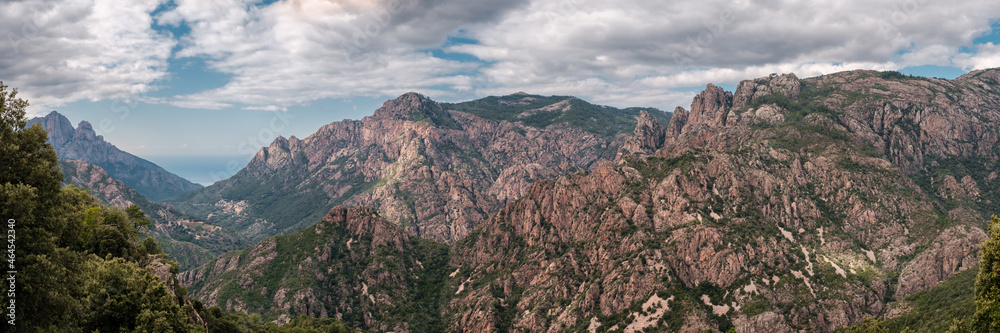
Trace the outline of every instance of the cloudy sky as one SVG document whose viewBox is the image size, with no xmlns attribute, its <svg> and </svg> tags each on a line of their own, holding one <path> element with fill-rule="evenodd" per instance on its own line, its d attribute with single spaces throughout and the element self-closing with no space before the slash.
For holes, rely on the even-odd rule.
<svg viewBox="0 0 1000 333">
<path fill-rule="evenodd" d="M 789 0 L 725 1 L 461 0 L 1 0 L 0 11 L 0 79 L 30 100 L 33 116 L 57 109 L 75 122 L 88 120 L 115 145 L 141 156 L 176 155 L 248 155 L 246 147 L 264 145 L 277 134 L 304 136 L 330 121 L 367 116 L 385 100 L 413 90 L 440 101 L 456 101 L 523 91 L 539 94 L 574 95 L 595 103 L 616 106 L 650 106 L 666 110 L 689 105 L 692 96 L 710 82 L 731 89 L 741 80 L 789 71 L 805 77 L 852 69 L 899 70 L 908 74 L 953 78 L 974 69 L 1000 66 L 1000 1 L 892 0 L 797 1 Z"/>
</svg>

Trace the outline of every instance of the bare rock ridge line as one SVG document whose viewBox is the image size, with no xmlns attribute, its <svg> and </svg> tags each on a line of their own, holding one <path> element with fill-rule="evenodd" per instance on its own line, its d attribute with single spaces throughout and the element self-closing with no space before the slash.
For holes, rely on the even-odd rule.
<svg viewBox="0 0 1000 333">
<path fill-rule="evenodd" d="M 370 207 L 333 207 L 324 211 L 316 224 L 289 235 L 269 237 L 251 249 L 231 252 L 181 276 L 194 295 L 224 309 L 258 313 L 265 319 L 283 322 L 300 314 L 340 318 L 353 325 L 376 331 L 522 331 L 542 332 L 656 329 L 670 331 L 833 331 L 872 316 L 883 316 L 900 300 L 966 270 L 977 262 L 977 247 L 986 236 L 982 228 L 999 201 L 1000 70 L 984 70 L 950 80 L 909 77 L 894 72 L 850 71 L 801 80 L 790 73 L 743 81 L 732 94 L 712 85 L 693 99 L 690 111 L 679 107 L 664 127 L 654 112 L 633 112 L 634 125 L 609 139 L 583 129 L 587 123 L 543 122 L 546 117 L 563 117 L 586 107 L 575 100 L 520 94 L 437 108 L 417 94 L 388 103 L 369 119 L 329 124 L 307 139 L 278 140 L 243 172 L 260 176 L 235 180 L 272 186 L 286 178 L 280 170 L 300 168 L 303 182 L 286 180 L 299 192 L 312 182 L 347 192 L 346 185 L 365 187 L 365 194 L 337 202 Z M 503 200 L 491 199 L 496 213 L 484 208 L 461 234 L 448 227 L 450 246 L 425 239 L 436 226 L 418 212 L 459 201 L 480 204 L 500 192 L 478 191 L 463 184 L 494 184 L 511 174 L 534 175 Z M 554 142 L 589 143 L 598 154 L 573 155 L 570 144 L 546 151 Z M 376 170 L 357 183 L 331 182 L 350 173 L 350 168 Z M 590 162 L 558 173 L 543 172 L 555 163 L 569 163 L 573 156 Z M 480 154 L 457 163 L 456 154 Z M 600 109 L 589 109 L 591 118 L 601 116 Z M 385 202 L 403 202 L 397 211 Z M 409 212 L 416 220 L 399 219 Z"/>
<path fill-rule="evenodd" d="M 153 163 L 123 151 L 105 141 L 103 137 L 96 134 L 91 124 L 86 121 L 81 121 L 75 130 L 68 119 L 56 111 L 52 111 L 44 117 L 31 119 L 27 125 L 39 124 L 49 132 L 49 142 L 56 151 L 61 160 L 82 160 L 101 167 L 113 177 L 120 180 L 130 187 L 152 200 L 156 201 L 201 188 L 202 187 L 167 171 Z"/>
<path fill-rule="evenodd" d="M 178 208 L 192 214 L 207 217 L 212 223 L 242 231 L 244 236 L 257 240 L 273 235 L 295 232 L 313 223 L 335 205 L 371 206 L 391 221 L 405 227 L 411 234 L 448 243 L 455 242 L 507 202 L 523 196 L 533 181 L 588 169 L 601 160 L 614 160 L 619 149 L 630 136 L 640 117 L 640 109 L 618 109 L 593 105 L 568 96 L 511 95 L 453 104 L 437 103 L 417 93 L 408 93 L 387 102 L 372 115 L 360 120 L 346 120 L 325 125 L 305 139 L 279 137 L 269 146 L 261 149 L 247 166 L 233 177 L 212 186 L 170 200 Z M 644 122 L 666 122 L 667 113 L 649 108 Z M 238 212 L 227 208 L 234 204 L 246 207 Z"/>
</svg>

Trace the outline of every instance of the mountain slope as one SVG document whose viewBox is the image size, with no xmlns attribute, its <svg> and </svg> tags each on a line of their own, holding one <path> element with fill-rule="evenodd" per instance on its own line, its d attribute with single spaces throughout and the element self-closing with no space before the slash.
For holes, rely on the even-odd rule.
<svg viewBox="0 0 1000 333">
<path fill-rule="evenodd" d="M 915 293 L 894 304 L 886 313 L 885 326 L 893 332 L 903 331 L 907 327 L 919 333 L 928 333 L 947 332 L 953 323 L 954 319 L 970 318 L 976 312 L 976 305 L 974 300 L 976 276 L 979 272 L 978 265 L 953 276 L 930 289 Z"/>
<path fill-rule="evenodd" d="M 101 167 L 113 177 L 120 180 L 130 187 L 135 189 L 151 200 L 156 201 L 200 188 L 201 186 L 190 182 L 148 161 L 123 151 L 105 141 L 102 136 L 97 136 L 89 122 L 82 120 L 75 130 L 68 119 L 55 110 L 44 117 L 35 118 L 28 121 L 28 127 L 38 123 L 49 132 L 49 143 L 55 148 L 60 160 L 82 160 Z"/>
<path fill-rule="evenodd" d="M 436 306 L 447 260 L 447 246 L 428 240 L 412 238 L 402 229 L 382 219 L 373 209 L 337 207 L 330 211 L 322 221 L 295 234 L 267 238 L 253 248 L 229 253 L 206 265 L 183 273 L 179 278 L 192 289 L 192 296 L 200 298 L 208 305 L 218 305 L 227 310 L 261 314 L 265 320 L 276 320 L 280 325 L 302 314 L 322 318 L 338 318 L 351 325 L 381 331 L 404 331 L 425 332 L 440 331 L 443 327 L 437 315 Z"/>
<path fill-rule="evenodd" d="M 986 218 L 997 206 L 1000 117 L 1000 70 L 978 71 L 952 81 L 909 77 L 892 72 L 853 71 L 801 80 L 791 74 L 743 81 L 734 94 L 711 85 L 695 98 L 689 111 L 679 107 L 665 127 L 651 114 L 640 114 L 631 136 L 622 139 L 616 162 L 600 162 L 584 171 L 536 182 L 451 247 L 446 271 L 452 272 L 440 282 L 439 316 L 449 331 L 724 331 L 733 326 L 738 332 L 811 330 L 829 332 L 869 317 L 886 315 L 897 302 L 975 266 Z M 213 293 L 208 284 L 297 289 L 302 283 L 327 284 L 323 273 L 302 282 L 272 284 L 249 272 L 298 266 L 303 257 L 276 258 L 249 269 L 256 257 L 278 257 L 265 246 L 257 254 L 240 256 L 230 274 L 185 275 L 200 298 Z M 400 318 L 375 302 L 363 311 L 343 316 L 372 313 L 368 328 L 384 331 Z M 336 299 L 359 296 L 357 289 L 328 289 L 330 301 L 317 300 L 308 309 L 332 309 Z M 308 272 L 347 272 L 338 266 L 312 259 Z M 396 253 L 372 252 L 353 261 L 408 256 L 406 248 Z M 265 296 L 259 304 L 242 310 L 266 313 L 275 306 Z M 381 276 L 403 276 L 420 270 L 404 265 Z M 216 271 L 232 259 L 202 265 L 200 272 Z M 286 237 L 293 239 L 308 237 L 316 231 L 309 229 Z M 409 284 L 399 283 L 399 295 L 415 293 Z M 325 244 L 346 247 L 342 236 Z M 293 313 L 323 313 L 287 307 Z M 229 309 L 248 296 L 235 296 Z"/>
<path fill-rule="evenodd" d="M 788 332 L 804 329 L 831 330 L 886 311 L 886 303 L 929 287 L 975 264 L 986 215 L 997 203 L 997 135 L 1000 131 L 1000 74 L 996 71 L 976 72 L 953 81 L 904 77 L 891 73 L 856 71 L 803 80 L 787 75 L 742 82 L 734 95 L 711 85 L 693 101 L 691 112 L 679 109 L 665 130 L 637 130 L 637 134 L 664 135 L 662 148 L 650 156 L 632 155 L 593 171 L 537 183 L 523 199 L 509 205 L 453 249 L 453 264 L 463 267 L 459 277 L 471 282 L 445 313 L 463 316 L 453 327 L 457 331 L 479 328 L 542 331 L 657 327 L 661 330 L 699 327 L 723 330 L 732 325 L 739 331 L 766 330 Z"/>
<path fill-rule="evenodd" d="M 506 202 L 521 196 L 534 180 L 587 169 L 599 160 L 612 160 L 634 125 L 639 109 L 621 110 L 591 105 L 574 98 L 517 95 L 459 104 L 439 104 L 413 92 L 387 102 L 371 116 L 358 121 L 348 120 L 326 125 L 305 139 L 279 137 L 268 147 L 261 149 L 247 167 L 231 178 L 208 187 L 170 199 L 178 208 L 195 215 L 207 216 L 210 222 L 243 231 L 245 236 L 257 240 L 272 235 L 294 232 L 318 221 L 332 207 L 340 204 L 371 206 L 391 221 L 402 225 L 414 235 L 450 243 L 462 237 Z M 545 122 L 532 121 L 533 115 L 556 115 Z M 614 131 L 599 130 L 603 124 L 613 125 Z M 651 108 L 650 113 L 667 118 L 662 112 Z"/>
<path fill-rule="evenodd" d="M 153 224 L 150 234 L 159 241 L 164 251 L 176 260 L 182 270 L 199 266 L 211 259 L 216 255 L 243 247 L 244 241 L 233 236 L 233 232 L 207 224 L 183 213 L 168 205 L 150 201 L 135 190 L 128 187 L 121 181 L 113 178 L 99 167 L 80 160 L 59 161 L 59 166 L 65 178 L 64 183 L 89 190 L 94 197 L 107 205 L 124 209 L 132 205 L 140 207 L 147 215 Z"/>
</svg>

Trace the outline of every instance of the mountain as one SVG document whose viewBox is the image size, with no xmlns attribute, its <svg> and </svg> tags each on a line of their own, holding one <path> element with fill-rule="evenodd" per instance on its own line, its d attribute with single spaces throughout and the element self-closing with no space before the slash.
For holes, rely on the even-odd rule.
<svg viewBox="0 0 1000 333">
<path fill-rule="evenodd" d="M 436 332 L 444 328 L 436 310 L 441 297 L 441 282 L 446 276 L 448 247 L 443 244 L 410 236 L 403 229 L 379 216 L 374 209 L 359 207 L 335 207 L 318 223 L 295 234 L 271 237 L 249 249 L 228 253 L 208 264 L 181 274 L 179 278 L 194 291 L 205 304 L 221 306 L 228 310 L 261 314 L 263 318 L 282 324 L 302 314 L 320 318 L 337 318 L 349 324 L 380 331 Z"/>
<path fill-rule="evenodd" d="M 659 327 L 675 330 L 685 327 L 787 332 L 811 328 L 826 332 L 883 312 L 890 302 L 921 290 L 975 265 L 987 215 L 996 209 L 998 140 L 1000 121 L 1000 71 L 975 72 L 953 81 L 907 77 L 892 73 L 855 71 L 801 80 L 790 74 L 742 82 L 733 94 L 711 85 L 693 100 L 691 110 L 678 110 L 664 132 L 664 144 L 651 156 L 624 157 L 618 164 L 606 164 L 592 172 L 537 183 L 526 197 L 509 205 L 453 248 L 453 262 L 467 272 L 458 276 L 475 283 L 450 303 L 449 313 L 468 313 L 453 328 L 521 328 L 533 331 Z M 487 302 L 510 308 L 510 316 L 477 306 Z M 490 286 L 503 286 L 503 293 L 495 293 Z"/>
<path fill-rule="evenodd" d="M 269 318 L 302 314 L 348 318 L 350 323 L 377 331 L 402 331 L 397 304 L 418 304 L 439 312 L 421 323 L 442 322 L 448 331 L 606 332 L 681 331 L 793 332 L 803 330 L 830 332 L 873 316 L 923 316 L 919 293 L 975 266 L 987 221 L 1000 202 L 1000 70 L 984 70 L 949 80 L 905 76 L 895 72 L 852 71 L 805 79 L 789 74 L 742 81 L 733 93 L 711 85 L 694 98 L 690 110 L 678 108 L 665 126 L 649 113 L 641 113 L 630 134 L 618 140 L 615 162 L 597 162 L 575 173 L 537 180 L 450 246 L 445 270 L 416 259 L 422 252 L 402 246 L 364 253 L 343 261 L 329 257 L 377 234 L 404 235 L 389 224 L 328 238 L 329 218 L 314 228 L 266 240 L 249 252 L 230 253 L 182 276 L 194 295 L 224 308 L 259 313 Z M 355 263 L 369 263 L 385 271 L 367 275 L 360 288 L 339 288 L 344 276 L 360 272 Z M 362 307 L 337 302 L 367 294 L 377 298 Z M 307 248 L 289 251 L 280 244 L 301 244 Z M 428 115 L 416 122 L 446 124 Z M 393 287 L 371 291 L 378 282 Z M 469 112 L 450 112 L 454 120 Z M 287 298 L 288 293 L 317 296 Z M 430 173 L 428 182 L 441 182 Z M 431 283 L 423 288 L 411 281 Z M 385 212 L 380 208 L 361 215 Z"/>
<path fill-rule="evenodd" d="M 347 120 L 326 125 L 305 139 L 279 137 L 268 147 L 262 148 L 245 168 L 232 177 L 208 187 L 169 199 L 178 209 L 197 216 L 205 216 L 214 224 L 231 228 L 254 240 L 297 231 L 318 221 L 335 205 L 371 206 L 391 222 L 403 225 L 412 235 L 451 243 L 461 238 L 505 203 L 523 195 L 533 181 L 588 169 L 600 160 L 612 160 L 635 126 L 640 109 L 618 109 L 593 105 L 572 97 L 519 94 L 454 104 L 440 104 L 414 92 L 386 102 L 372 115 L 359 121 Z M 658 110 L 647 110 L 665 124 L 669 116 Z"/>
<path fill-rule="evenodd" d="M 219 254 L 244 247 L 245 240 L 234 237 L 235 233 L 206 223 L 196 218 L 180 212 L 170 205 L 150 201 L 137 191 L 127 186 L 123 182 L 112 177 L 100 167 L 80 160 L 59 161 L 59 166 L 65 178 L 64 182 L 87 190 L 96 198 L 106 205 L 119 208 L 123 210 L 134 204 L 146 213 L 153 225 L 149 233 L 160 242 L 164 252 L 170 255 L 179 265 L 180 269 L 187 269 L 199 266 Z"/>
<path fill-rule="evenodd" d="M 55 148 L 60 160 L 82 160 L 101 167 L 113 177 L 120 180 L 143 195 L 151 200 L 156 201 L 183 193 L 201 188 L 201 186 L 190 182 L 177 175 L 171 173 L 153 163 L 123 151 L 106 141 L 94 131 L 92 125 L 86 121 L 81 121 L 75 130 L 68 119 L 56 111 L 52 111 L 44 117 L 35 118 L 28 121 L 28 127 L 38 123 L 49 132 L 49 143 Z"/>
</svg>

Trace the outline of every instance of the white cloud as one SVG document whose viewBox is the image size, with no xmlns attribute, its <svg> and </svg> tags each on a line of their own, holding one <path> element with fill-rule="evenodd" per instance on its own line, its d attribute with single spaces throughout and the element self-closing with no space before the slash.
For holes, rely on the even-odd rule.
<svg viewBox="0 0 1000 333">
<path fill-rule="evenodd" d="M 481 44 L 451 46 L 449 51 L 469 53 L 493 64 L 481 71 L 491 85 L 476 91 L 482 93 L 535 89 L 574 94 L 600 101 L 629 103 L 625 96 L 631 95 L 643 103 L 655 102 L 656 87 L 664 94 L 663 102 L 670 101 L 666 89 L 703 85 L 708 82 L 735 82 L 774 73 L 795 72 L 800 78 L 859 68 L 889 70 L 918 65 L 952 65 L 960 46 L 971 46 L 973 38 L 989 30 L 991 18 L 1000 17 L 1000 3 L 993 1 L 968 1 L 959 3 L 929 0 L 872 1 L 868 0 L 836 1 L 679 1 L 656 3 L 638 0 L 630 1 L 562 0 L 558 1 L 535 1 L 529 6 L 513 11 L 497 24 L 468 32 Z M 1000 65 L 995 57 L 981 56 L 965 60 L 966 66 L 980 68 Z M 656 103 L 651 105 L 669 108 L 670 104 Z"/>
<path fill-rule="evenodd" d="M 152 20 L 149 14 L 159 6 L 160 0 L 117 1 L 113 0 L 76 0 L 72 1 L 4 1 L 0 7 L 0 78 L 7 84 L 18 88 L 22 97 L 32 102 L 31 113 L 38 114 L 49 108 L 79 100 L 126 99 L 153 90 L 157 81 L 165 78 L 168 58 L 175 41 L 172 37 L 158 33 L 151 29 Z"/>
<path fill-rule="evenodd" d="M 1000 48 L 992 44 L 972 46 L 972 39 L 990 30 L 990 20 L 1000 17 L 1000 2 L 979 0 L 955 3 L 941 0 L 845 1 L 754 0 L 615 1 L 581 0 L 286 0 L 264 5 L 261 0 L 172 0 L 170 9 L 149 17 L 160 1 L 65 0 L 56 2 L 20 1 L 0 3 L 0 28 L 17 33 L 27 21 L 40 27 L 20 44 L 0 44 L 0 78 L 19 87 L 37 105 L 56 105 L 79 99 L 111 99 L 151 90 L 168 75 L 165 65 L 173 46 L 180 45 L 173 57 L 203 59 L 210 70 L 225 74 L 231 79 L 221 87 L 184 95 L 147 100 L 185 108 L 277 110 L 329 98 L 381 97 L 416 91 L 444 100 L 524 91 L 542 94 L 574 95 L 599 103 L 620 106 L 643 105 L 669 109 L 690 103 L 690 87 L 713 83 L 731 83 L 772 73 L 795 72 L 800 78 L 859 68 L 886 70 L 926 64 L 975 68 L 1000 66 Z M 444 51 L 474 55 L 485 62 L 462 62 L 437 58 L 428 51 L 445 45 L 449 36 L 475 39 L 478 43 L 444 46 Z M 179 39 L 154 32 L 149 25 L 153 20 L 162 25 L 186 25 L 191 31 Z M 971 54 L 958 52 L 962 46 L 979 50 Z"/>
<path fill-rule="evenodd" d="M 958 66 L 970 70 L 976 70 L 996 67 L 1000 65 L 1000 45 L 992 43 L 977 45 L 977 52 L 973 54 L 959 54 L 953 62 Z"/>
<path fill-rule="evenodd" d="M 187 23 L 192 32 L 181 41 L 183 46 L 176 57 L 207 57 L 210 69 L 234 76 L 225 86 L 175 98 L 171 104 L 182 107 L 223 108 L 238 105 L 248 109 L 279 110 L 320 99 L 396 95 L 412 90 L 435 96 L 449 96 L 477 85 L 476 78 L 463 73 L 475 72 L 477 65 L 436 58 L 420 49 L 441 45 L 448 35 L 469 24 L 480 24 L 494 20 L 511 4 L 497 5 L 487 1 L 429 1 L 406 0 L 360 1 L 349 0 L 329 1 L 308 0 L 279 2 L 265 6 L 256 5 L 253 1 L 233 0 L 214 2 L 195 0 L 176 0 L 177 7 L 160 15 L 158 19 L 165 24 Z"/>
</svg>

